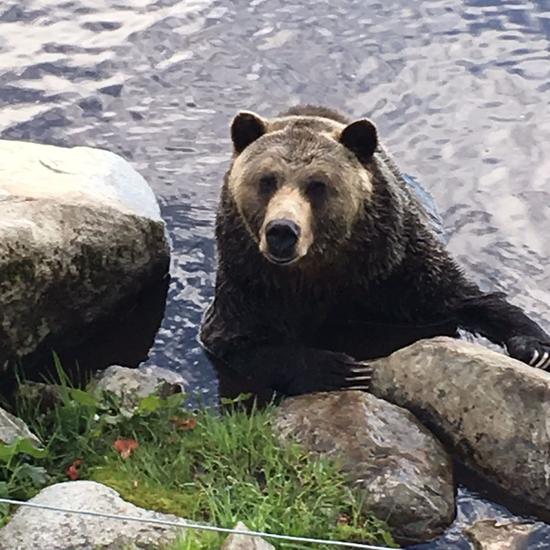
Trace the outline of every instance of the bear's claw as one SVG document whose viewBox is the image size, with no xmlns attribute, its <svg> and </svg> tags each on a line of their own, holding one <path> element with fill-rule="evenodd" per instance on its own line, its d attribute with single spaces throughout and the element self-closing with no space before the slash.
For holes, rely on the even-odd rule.
<svg viewBox="0 0 550 550">
<path fill-rule="evenodd" d="M 536 368 L 540 368 L 546 371 L 550 365 L 550 354 L 547 350 L 541 354 L 538 350 L 535 349 L 529 364 L 530 365 Z"/>
<path fill-rule="evenodd" d="M 509 339 L 506 345 L 507 350 L 510 356 L 523 362 L 533 367 L 548 371 L 550 368 L 550 342 L 544 342 L 532 337 L 516 336 Z"/>
<path fill-rule="evenodd" d="M 366 369 L 363 371 L 356 370 L 349 375 L 345 377 L 346 382 L 347 381 L 357 381 L 355 382 L 364 381 L 368 381 L 372 380 L 372 371 L 368 369 Z"/>
<path fill-rule="evenodd" d="M 333 370 L 330 382 L 327 379 L 327 389 L 331 391 L 344 390 L 354 390 L 369 391 L 371 383 L 373 370 L 371 366 L 354 360 L 348 356 L 345 356 L 346 360 L 341 362 L 338 369 Z"/>
<path fill-rule="evenodd" d="M 369 391 L 372 379 L 373 370 L 371 366 L 365 363 L 358 363 L 357 365 L 349 370 L 345 378 L 346 386 L 341 389 L 352 390 Z"/>
</svg>

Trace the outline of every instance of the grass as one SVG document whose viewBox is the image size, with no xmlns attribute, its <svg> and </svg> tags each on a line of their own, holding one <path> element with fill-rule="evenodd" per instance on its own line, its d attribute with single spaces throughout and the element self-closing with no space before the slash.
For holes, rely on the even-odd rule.
<svg viewBox="0 0 550 550">
<path fill-rule="evenodd" d="M 223 527 L 232 527 L 241 519 L 250 529 L 295 535 L 393 545 L 392 540 L 385 525 L 363 510 L 359 497 L 350 490 L 335 464 L 313 457 L 297 445 L 279 446 L 271 430 L 273 408 L 247 413 L 236 404 L 223 414 L 212 410 L 189 411 L 182 407 L 184 396 L 176 395 L 163 399 L 153 396 L 143 399 L 132 417 L 127 414 L 112 395 L 97 396 L 61 383 L 58 402 L 47 407 L 43 403 L 22 398 L 18 402 L 17 413 L 45 443 L 45 451 L 35 454 L 28 447 L 13 449 L 0 445 L 0 494 L 18 498 L 30 498 L 44 485 L 66 480 L 72 464 L 80 479 L 90 479 L 106 484 L 119 492 L 123 498 L 140 506 Z M 219 548 L 225 536 L 196 530 L 171 546 L 169 550 L 198 550 Z M 114 447 L 119 440 L 134 440 L 140 445 L 125 459 Z M 311 546 L 276 542 L 274 546 L 287 549 L 312 548 Z"/>
</svg>

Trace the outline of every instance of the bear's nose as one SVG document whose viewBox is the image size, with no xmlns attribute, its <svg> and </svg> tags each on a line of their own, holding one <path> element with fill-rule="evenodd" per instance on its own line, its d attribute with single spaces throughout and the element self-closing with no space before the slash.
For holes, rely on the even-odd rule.
<svg viewBox="0 0 550 550">
<path fill-rule="evenodd" d="M 293 221 L 286 219 L 277 219 L 268 223 L 266 227 L 266 239 L 270 256 L 276 261 L 284 263 L 293 259 L 295 255 L 295 248 L 300 236 L 300 227 Z"/>
</svg>

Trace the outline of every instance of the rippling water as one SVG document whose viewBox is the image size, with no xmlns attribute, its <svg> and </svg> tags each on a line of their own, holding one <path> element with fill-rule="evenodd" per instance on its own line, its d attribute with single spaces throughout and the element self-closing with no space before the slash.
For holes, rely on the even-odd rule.
<svg viewBox="0 0 550 550">
<path fill-rule="evenodd" d="M 450 0 L 353 0 L 330 3 L 271 0 L 133 0 L 129 3 L 115 0 L 2 0 L 0 7 L 0 136 L 65 145 L 87 145 L 107 148 L 124 156 L 148 179 L 157 194 L 173 240 L 174 259 L 166 313 L 148 362 L 179 370 L 207 395 L 215 392 L 215 375 L 195 343 L 196 326 L 212 292 L 214 272 L 213 225 L 215 204 L 230 151 L 227 127 L 232 116 L 241 107 L 269 115 L 300 101 L 322 103 L 374 119 L 386 143 L 404 170 L 416 176 L 436 199 L 444 220 L 452 253 L 484 287 L 507 291 L 514 300 L 550 331 L 550 270 L 546 269 L 550 251 L 550 156 L 546 155 L 550 138 L 550 1 Z M 463 492 L 460 510 L 470 518 L 488 505 Z M 453 533 L 431 548 L 467 547 Z M 496 506 L 488 506 L 492 515 L 507 514 Z"/>
</svg>

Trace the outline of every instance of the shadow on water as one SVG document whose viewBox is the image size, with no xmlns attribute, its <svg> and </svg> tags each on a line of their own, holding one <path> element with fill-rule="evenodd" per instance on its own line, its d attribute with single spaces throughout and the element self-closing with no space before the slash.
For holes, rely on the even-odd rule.
<svg viewBox="0 0 550 550">
<path fill-rule="evenodd" d="M 489 501 L 493 501 L 498 503 L 510 511 L 514 515 L 528 518 L 534 522 L 538 520 L 550 522 L 550 510 L 537 507 L 521 501 L 513 497 L 496 485 L 487 481 L 480 475 L 461 462 L 455 461 L 454 465 L 456 478 L 461 485 L 469 488 L 476 497 Z M 475 487 L 475 491 L 471 489 Z M 550 542 L 550 537 L 547 541 Z"/>
</svg>

